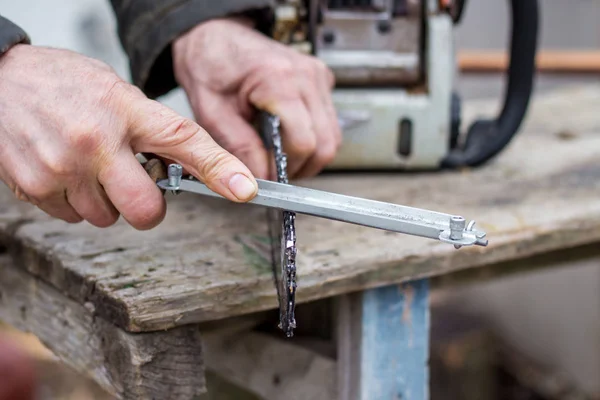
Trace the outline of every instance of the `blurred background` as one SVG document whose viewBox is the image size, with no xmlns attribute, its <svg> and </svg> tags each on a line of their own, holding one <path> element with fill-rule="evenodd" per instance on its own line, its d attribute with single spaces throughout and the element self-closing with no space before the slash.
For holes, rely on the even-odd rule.
<svg viewBox="0 0 600 400">
<path fill-rule="evenodd" d="M 600 399 L 600 265 L 579 265 L 573 260 L 563 260 L 570 268 L 557 268 L 446 291 L 441 288 L 434 297 L 432 344 L 432 399 Z M 115 22 L 107 0 L 0 0 L 0 13 L 23 27 L 31 36 L 34 44 L 68 48 L 107 62 L 124 78 L 129 80 L 128 66 L 115 33 Z M 542 20 L 539 67 L 536 89 L 537 94 L 570 85 L 597 85 L 600 81 L 600 0 L 541 0 Z M 457 54 L 461 71 L 455 85 L 465 100 L 492 99 L 500 103 L 503 92 L 503 70 L 509 25 L 507 2 L 495 0 L 471 0 L 456 33 Z M 35 338 L 15 332 L 5 326 L 0 328 L 15 338 L 40 359 L 48 398 L 103 399 L 103 395 L 91 385 L 81 380 L 71 371 L 53 368 L 54 358 Z M 192 116 L 181 90 L 177 90 L 160 100 L 184 115 Z"/>
</svg>

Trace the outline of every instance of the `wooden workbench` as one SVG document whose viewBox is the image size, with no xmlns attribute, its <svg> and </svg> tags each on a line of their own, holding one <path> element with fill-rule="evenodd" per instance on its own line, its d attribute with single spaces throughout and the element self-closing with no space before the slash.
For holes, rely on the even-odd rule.
<svg viewBox="0 0 600 400">
<path fill-rule="evenodd" d="M 157 229 L 138 233 L 121 220 L 111 228 L 99 229 L 86 224 L 71 225 L 52 219 L 27 204 L 16 202 L 7 188 L 0 189 L 0 242 L 8 251 L 0 260 L 0 318 L 37 336 L 65 362 L 94 378 L 105 390 L 125 399 L 190 399 L 204 392 L 204 366 L 230 375 L 231 379 L 243 382 L 269 400 L 288 392 L 296 399 L 372 399 L 397 397 L 406 400 L 427 399 L 428 303 L 430 277 L 600 241 L 600 86 L 570 89 L 536 99 L 522 133 L 498 159 L 484 168 L 451 173 L 328 175 L 297 184 L 336 192 L 463 215 L 487 232 L 491 244 L 486 248 L 464 248 L 458 251 L 444 243 L 300 215 L 297 219 L 298 240 L 299 302 L 336 297 L 337 364 L 304 346 L 256 333 L 236 336 L 236 341 L 227 340 L 227 332 L 252 327 L 258 319 L 250 314 L 273 309 L 277 306 L 266 242 L 267 229 L 262 208 L 184 194 L 169 197 L 167 218 Z M 479 102 L 466 105 L 468 119 L 480 113 L 494 115 L 496 103 Z M 256 383 L 278 367 L 282 374 L 263 386 Z M 284 364 L 273 354 L 285 354 L 296 361 Z"/>
</svg>

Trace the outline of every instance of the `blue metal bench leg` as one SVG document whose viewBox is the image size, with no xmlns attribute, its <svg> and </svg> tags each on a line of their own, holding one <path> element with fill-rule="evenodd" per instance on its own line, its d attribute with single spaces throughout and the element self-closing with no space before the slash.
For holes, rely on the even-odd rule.
<svg viewBox="0 0 600 400">
<path fill-rule="evenodd" d="M 420 280 L 403 284 L 379 288 L 341 297 L 338 303 L 338 391 L 340 400 L 427 400 L 429 396 L 429 377 L 428 370 L 430 317 L 429 310 L 429 280 Z"/>
</svg>

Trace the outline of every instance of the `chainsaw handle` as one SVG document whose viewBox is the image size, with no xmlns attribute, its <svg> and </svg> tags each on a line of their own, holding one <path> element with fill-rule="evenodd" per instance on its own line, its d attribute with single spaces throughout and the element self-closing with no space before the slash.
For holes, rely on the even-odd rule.
<svg viewBox="0 0 600 400">
<path fill-rule="evenodd" d="M 493 120 L 477 120 L 468 129 L 467 136 L 463 146 L 452 150 L 442 163 L 442 167 L 451 168 L 477 166 L 483 164 L 501 152 L 510 142 L 518 130 L 526 113 L 533 88 L 535 73 L 535 64 L 538 40 L 539 10 L 538 0 L 510 0 L 512 15 L 512 32 L 510 54 L 510 62 L 508 70 L 507 85 L 503 108 L 497 119 Z"/>
</svg>

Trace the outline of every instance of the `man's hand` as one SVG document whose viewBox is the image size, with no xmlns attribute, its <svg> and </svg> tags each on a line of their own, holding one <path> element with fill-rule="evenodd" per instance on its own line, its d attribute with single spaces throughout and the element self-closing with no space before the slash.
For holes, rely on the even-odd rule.
<svg viewBox="0 0 600 400">
<path fill-rule="evenodd" d="M 52 216 L 71 222 L 86 220 L 99 228 L 114 224 L 120 214 L 137 229 L 149 229 L 160 223 L 166 211 L 162 194 L 135 157 L 135 153 L 153 153 L 164 159 L 179 162 L 186 171 L 207 184 L 209 188 L 233 201 L 248 201 L 256 195 L 257 185 L 250 171 L 236 158 L 218 146 L 208 134 L 194 122 L 184 118 L 157 102 L 149 100 L 136 88 L 123 81 L 105 64 L 68 51 L 19 44 L 0 57 L 0 179 L 10 187 L 19 199 L 33 203 Z"/>
<path fill-rule="evenodd" d="M 202 23 L 173 42 L 174 67 L 176 79 L 186 92 L 198 122 L 208 130 L 216 141 L 243 161 L 257 177 L 268 178 L 268 157 L 260 139 L 250 124 L 253 107 L 263 109 L 279 116 L 282 120 L 284 148 L 289 157 L 288 170 L 289 176 L 298 178 L 315 175 L 333 159 L 341 142 L 341 134 L 331 96 L 331 90 L 334 84 L 333 74 L 322 62 L 313 57 L 304 55 L 253 30 L 247 21 L 242 19 L 221 19 Z"/>
</svg>

